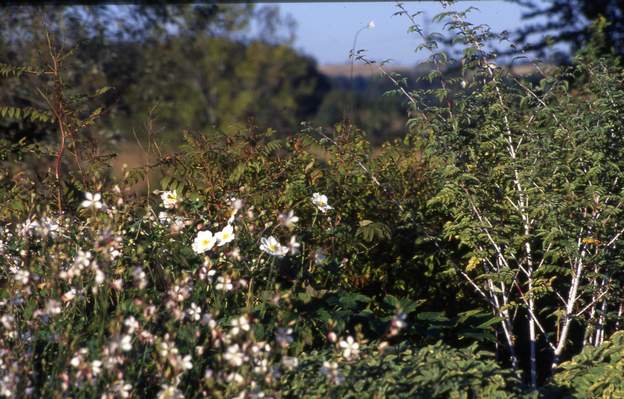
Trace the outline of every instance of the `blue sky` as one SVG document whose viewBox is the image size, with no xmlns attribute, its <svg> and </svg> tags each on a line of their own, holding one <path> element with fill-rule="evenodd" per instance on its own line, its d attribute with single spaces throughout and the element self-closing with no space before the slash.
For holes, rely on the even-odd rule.
<svg viewBox="0 0 624 399">
<path fill-rule="evenodd" d="M 414 49 L 419 43 L 416 33 L 408 34 L 409 21 L 403 16 L 392 16 L 398 10 L 394 2 L 349 2 L 323 3 L 307 2 L 305 3 L 283 3 L 279 5 L 282 13 L 291 15 L 297 23 L 295 47 L 305 53 L 314 56 L 320 64 L 332 63 L 336 64 L 347 63 L 354 36 L 357 31 L 371 20 L 375 21 L 376 28 L 362 31 L 358 38 L 357 49 L 367 49 L 367 56 L 374 60 L 392 59 L 394 64 L 407 66 L 422 61 L 422 56 L 415 54 Z M 471 14 L 470 22 L 488 24 L 494 31 L 513 30 L 522 24 L 521 17 L 523 9 L 515 4 L 498 0 L 488 1 L 462 1 L 455 4 L 452 9 L 462 10 L 472 6 L 480 9 Z M 412 1 L 403 3 L 410 12 L 424 11 L 424 15 L 419 16 L 417 20 L 423 26 L 424 19 L 429 20 L 443 9 L 438 1 Z M 430 31 L 440 31 L 442 27 L 429 25 Z"/>
</svg>

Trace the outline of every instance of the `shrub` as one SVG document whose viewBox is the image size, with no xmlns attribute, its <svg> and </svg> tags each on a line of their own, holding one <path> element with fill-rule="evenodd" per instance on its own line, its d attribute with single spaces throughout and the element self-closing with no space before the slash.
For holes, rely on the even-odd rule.
<svg viewBox="0 0 624 399">
<path fill-rule="evenodd" d="M 360 358 L 351 362 L 336 363 L 332 361 L 332 353 L 320 351 L 302 355 L 299 367 L 288 373 L 282 389 L 286 397 L 302 397 L 381 398 L 385 397 L 400 398 L 510 398 L 519 397 L 525 392 L 518 374 L 500 367 L 491 354 L 478 350 L 476 345 L 461 349 L 452 348 L 440 342 L 421 348 L 414 347 L 405 342 L 395 347 L 382 349 L 372 343 L 363 347 L 360 351 Z"/>
<path fill-rule="evenodd" d="M 554 376 L 551 388 L 562 397 L 569 398 L 615 398 L 624 397 L 624 331 L 618 331 L 611 336 L 609 340 L 597 347 L 589 346 L 570 360 L 561 364 L 560 369 Z"/>
</svg>

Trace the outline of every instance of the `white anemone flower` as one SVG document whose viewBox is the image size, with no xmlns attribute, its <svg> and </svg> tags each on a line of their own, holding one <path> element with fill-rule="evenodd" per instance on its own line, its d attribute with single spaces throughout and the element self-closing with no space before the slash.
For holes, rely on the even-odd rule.
<svg viewBox="0 0 624 399">
<path fill-rule="evenodd" d="M 328 199 L 326 195 L 323 195 L 319 193 L 314 193 L 312 197 L 312 201 L 315 206 L 323 213 L 325 213 L 329 210 L 334 209 L 328 203 Z"/>
<path fill-rule="evenodd" d="M 287 246 L 292 255 L 296 255 L 298 253 L 301 246 L 301 244 L 300 243 L 296 241 L 296 236 L 292 235 L 294 236 L 291 236 L 290 240 Z"/>
<path fill-rule="evenodd" d="M 221 230 L 221 231 L 216 233 L 215 236 L 217 240 L 217 244 L 218 246 L 222 246 L 234 240 L 235 236 L 232 225 L 227 225 L 226 227 Z"/>
<path fill-rule="evenodd" d="M 262 238 L 261 241 L 260 249 L 270 255 L 275 256 L 282 257 L 286 255 L 288 251 L 288 247 L 281 245 L 275 237 L 271 236 L 268 238 Z"/>
<path fill-rule="evenodd" d="M 359 345 L 352 336 L 348 336 L 345 340 L 340 340 L 339 345 L 343 350 L 342 354 L 345 359 L 349 360 L 354 357 L 357 357 L 359 353 Z"/>
<path fill-rule="evenodd" d="M 278 216 L 278 221 L 281 225 L 285 226 L 289 229 L 295 228 L 296 223 L 301 219 L 295 215 L 293 210 L 291 210 L 287 213 L 289 214 L 283 213 Z"/>
<path fill-rule="evenodd" d="M 81 207 L 88 208 L 100 209 L 103 207 L 103 203 L 101 201 L 101 194 L 99 193 L 94 193 L 86 192 L 85 195 L 85 200 L 81 202 Z"/>
<path fill-rule="evenodd" d="M 164 207 L 168 209 L 174 208 L 177 205 L 178 201 L 178 197 L 177 192 L 178 191 L 175 190 L 171 191 L 166 191 L 162 192 L 161 197 L 162 202 Z"/>
<path fill-rule="evenodd" d="M 372 29 L 376 27 L 376 25 L 374 21 L 375 20 L 370 20 L 367 25 L 368 30 L 369 29 Z"/>
<path fill-rule="evenodd" d="M 157 398 L 160 399 L 184 399 L 184 396 L 182 392 L 174 386 L 167 385 L 163 385 L 160 392 L 158 393 Z"/>
<path fill-rule="evenodd" d="M 245 356 L 240 347 L 238 343 L 233 345 L 229 346 L 223 356 L 224 359 L 228 361 L 231 366 L 239 367 L 243 364 L 245 360 Z"/>
<path fill-rule="evenodd" d="M 193 249 L 195 253 L 200 254 L 212 249 L 217 242 L 217 237 L 213 235 L 211 231 L 207 230 L 199 231 L 192 245 L 192 249 Z"/>
</svg>

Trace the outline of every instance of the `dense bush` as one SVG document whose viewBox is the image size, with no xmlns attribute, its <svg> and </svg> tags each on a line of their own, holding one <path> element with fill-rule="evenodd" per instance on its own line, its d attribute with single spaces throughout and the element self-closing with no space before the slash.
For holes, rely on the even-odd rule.
<svg viewBox="0 0 624 399">
<path fill-rule="evenodd" d="M 317 352 L 301 355 L 299 368 L 287 373 L 287 381 L 283 391 L 286 397 L 301 398 L 335 397 L 348 398 L 483 398 L 508 398 L 519 397 L 525 393 L 519 375 L 510 370 L 502 369 L 489 354 L 478 351 L 476 345 L 463 349 L 455 349 L 440 343 L 420 348 L 415 348 L 405 344 L 389 348 L 377 347 L 371 344 L 360 348 L 360 361 L 345 364 L 340 367 L 333 361 L 331 352 Z"/>
<path fill-rule="evenodd" d="M 624 332 L 619 331 L 598 347 L 587 347 L 582 352 L 560 366 L 560 371 L 556 374 L 552 385 L 557 388 L 556 392 L 562 397 L 585 398 L 615 398 L 624 396 Z"/>
</svg>

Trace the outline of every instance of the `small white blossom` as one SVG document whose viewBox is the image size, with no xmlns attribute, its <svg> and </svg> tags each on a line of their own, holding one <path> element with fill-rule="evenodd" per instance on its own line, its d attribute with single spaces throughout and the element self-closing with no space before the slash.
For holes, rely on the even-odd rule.
<svg viewBox="0 0 624 399">
<path fill-rule="evenodd" d="M 236 215 L 241 208 L 242 208 L 243 204 L 242 200 L 239 199 L 235 197 L 233 197 L 228 200 L 228 202 L 231 208 L 230 216 L 228 220 L 228 225 L 232 223 L 235 219 Z"/>
<path fill-rule="evenodd" d="M 282 363 L 286 369 L 291 370 L 298 366 L 299 363 L 297 357 L 285 356 L 282 359 Z"/>
<path fill-rule="evenodd" d="M 177 205 L 178 201 L 178 197 L 176 189 L 172 191 L 166 191 L 162 192 L 161 196 L 162 204 L 163 202 L 163 207 L 169 209 L 173 208 Z"/>
<path fill-rule="evenodd" d="M 405 328 L 407 324 L 406 321 L 407 315 L 402 312 L 396 315 L 395 315 L 391 321 L 390 330 L 389 334 L 392 336 L 397 335 L 401 329 Z"/>
<path fill-rule="evenodd" d="M 191 303 L 190 307 L 191 308 L 187 310 L 187 313 L 190 319 L 194 321 L 199 321 L 201 318 L 201 313 L 202 311 L 200 307 L 194 303 Z"/>
<path fill-rule="evenodd" d="M 354 357 L 356 357 L 359 353 L 359 345 L 352 336 L 348 336 L 345 340 L 340 340 L 339 345 L 343 350 L 342 354 L 345 359 L 349 360 Z"/>
<path fill-rule="evenodd" d="M 200 254 L 212 249 L 217 242 L 217 238 L 213 235 L 211 231 L 207 230 L 203 231 L 199 231 L 192 245 L 192 247 L 195 253 Z"/>
<path fill-rule="evenodd" d="M 193 368 L 192 361 L 192 357 L 191 355 L 187 355 L 180 359 L 180 368 L 184 370 L 190 370 Z"/>
<path fill-rule="evenodd" d="M 57 236 L 60 231 L 60 226 L 57 221 L 53 219 L 48 217 L 44 217 L 41 222 L 40 226 L 37 230 L 42 236 L 46 236 L 51 235 L 53 238 Z"/>
<path fill-rule="evenodd" d="M 217 279 L 216 289 L 225 291 L 229 291 L 233 289 L 233 285 L 230 278 L 227 276 L 219 276 Z"/>
<path fill-rule="evenodd" d="M 100 374 L 101 372 L 102 362 L 99 360 L 95 360 L 91 362 L 91 371 L 94 376 L 96 376 Z"/>
<path fill-rule="evenodd" d="M 128 334 L 134 334 L 135 331 L 139 328 L 139 324 L 135 317 L 133 316 L 129 316 L 129 317 L 125 319 L 124 324 L 126 326 Z"/>
<path fill-rule="evenodd" d="M 101 194 L 99 193 L 94 193 L 86 192 L 85 195 L 85 200 L 81 202 L 81 207 L 88 208 L 100 209 L 103 207 L 103 203 L 101 201 Z"/>
<path fill-rule="evenodd" d="M 119 346 L 122 350 L 126 352 L 131 350 L 132 348 L 132 339 L 130 335 L 123 335 L 119 341 Z"/>
<path fill-rule="evenodd" d="M 235 236 L 234 232 L 233 231 L 233 226 L 228 224 L 227 226 L 220 231 L 215 234 L 215 237 L 217 241 L 217 246 L 222 246 L 234 240 Z"/>
<path fill-rule="evenodd" d="M 325 213 L 329 210 L 334 209 L 328 203 L 328 199 L 326 195 L 322 195 L 318 193 L 314 193 L 312 197 L 312 201 L 315 206 L 323 213 Z"/>
<path fill-rule="evenodd" d="M 134 284 L 140 289 L 144 289 L 147 285 L 147 278 L 146 274 L 141 267 L 138 266 L 133 269 L 132 276 L 133 274 Z"/>
<path fill-rule="evenodd" d="M 238 344 L 233 345 L 229 346 L 223 356 L 225 360 L 229 362 L 231 366 L 240 367 L 244 363 L 245 357 L 243 353 L 242 353 Z"/>
<path fill-rule="evenodd" d="M 250 329 L 250 325 L 248 320 L 246 316 L 241 316 L 231 321 L 233 322 L 231 322 L 232 329 L 230 330 L 231 334 L 235 336 L 239 334 L 240 332 L 245 331 L 249 331 Z"/>
<path fill-rule="evenodd" d="M 184 396 L 182 392 L 174 386 L 167 385 L 163 385 L 157 396 L 158 399 L 184 399 Z"/>
<path fill-rule="evenodd" d="M 334 362 L 324 361 L 322 366 L 320 370 L 322 374 L 323 374 L 333 382 L 337 385 L 341 384 L 344 380 L 344 378 L 340 372 L 338 367 L 338 363 Z"/>
<path fill-rule="evenodd" d="M 17 269 L 14 276 L 15 280 L 19 283 L 23 285 L 24 285 L 28 284 L 30 277 L 30 272 L 26 270 L 18 269 Z"/>
<path fill-rule="evenodd" d="M 71 288 L 71 289 L 63 294 L 62 297 L 61 297 L 64 302 L 68 302 L 74 299 L 77 294 L 76 290 L 73 288 Z"/>
<path fill-rule="evenodd" d="M 289 210 L 288 214 L 283 213 L 278 216 L 278 220 L 279 224 L 285 226 L 289 229 L 290 229 L 294 228 L 299 219 L 300 218 L 295 215 L 293 210 Z"/>
<path fill-rule="evenodd" d="M 167 224 L 171 222 L 171 218 L 169 214 L 168 213 L 164 211 L 160 211 L 158 215 L 158 218 L 161 224 Z"/>
<path fill-rule="evenodd" d="M 374 21 L 375 20 L 370 20 L 367 25 L 368 30 L 369 29 L 372 29 L 376 27 L 376 25 Z"/>
<path fill-rule="evenodd" d="M 113 385 L 113 391 L 117 393 L 121 398 L 125 399 L 130 397 L 130 393 L 132 389 L 132 385 L 125 383 L 124 379 L 119 381 L 116 381 Z"/>
<path fill-rule="evenodd" d="M 19 226 L 18 233 L 20 236 L 24 236 L 29 235 L 29 234 L 40 226 L 39 222 L 35 220 L 27 219 L 26 221 Z"/>
<path fill-rule="evenodd" d="M 286 255 L 288 251 L 288 247 L 286 247 L 280 244 L 275 237 L 271 236 L 268 238 L 262 238 L 261 241 L 260 249 L 268 254 L 273 256 L 282 257 Z"/>
<path fill-rule="evenodd" d="M 61 313 L 61 306 L 59 302 L 53 299 L 50 299 L 46 304 L 45 308 L 44 310 L 47 315 L 56 315 Z"/>
<path fill-rule="evenodd" d="M 299 251 L 301 245 L 300 243 L 296 241 L 296 236 L 292 235 L 294 236 L 291 236 L 290 240 L 287 246 L 292 255 L 295 255 L 300 252 Z"/>
</svg>

